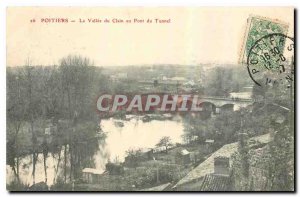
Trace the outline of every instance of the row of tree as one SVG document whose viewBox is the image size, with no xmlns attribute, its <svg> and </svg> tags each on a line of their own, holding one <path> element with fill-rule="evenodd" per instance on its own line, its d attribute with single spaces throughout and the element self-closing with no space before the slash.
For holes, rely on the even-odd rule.
<svg viewBox="0 0 300 197">
<path fill-rule="evenodd" d="M 100 131 L 98 117 L 96 116 L 94 102 L 97 94 L 103 90 L 105 77 L 101 74 L 101 69 L 94 67 L 92 62 L 88 58 L 84 58 L 80 56 L 69 56 L 61 59 L 59 66 L 32 66 L 29 61 L 25 66 L 19 67 L 7 68 L 7 164 L 11 166 L 18 182 L 20 182 L 19 173 L 19 163 L 21 158 L 25 156 L 32 155 L 32 169 L 33 184 L 35 181 L 35 169 L 39 154 L 44 155 L 45 179 L 47 183 L 47 172 L 46 161 L 49 152 L 58 158 L 57 171 L 60 165 L 64 165 L 64 182 L 67 182 L 67 175 L 71 180 L 79 176 L 78 172 L 85 162 L 90 161 L 94 151 L 98 148 L 97 141 L 94 141 L 95 134 Z M 51 128 L 51 141 L 45 136 L 45 128 Z M 64 164 L 59 163 L 64 158 Z"/>
</svg>

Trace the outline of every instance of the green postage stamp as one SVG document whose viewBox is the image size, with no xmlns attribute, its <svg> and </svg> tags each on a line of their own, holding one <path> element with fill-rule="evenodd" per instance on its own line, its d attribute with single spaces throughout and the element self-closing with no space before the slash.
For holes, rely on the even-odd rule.
<svg viewBox="0 0 300 197">
<path fill-rule="evenodd" d="M 246 31 L 244 37 L 244 41 L 242 49 L 240 55 L 240 63 L 246 63 L 247 61 L 247 53 L 248 55 L 250 49 L 255 43 L 258 40 L 264 36 L 274 33 L 280 33 L 285 35 L 287 33 L 288 29 L 288 24 L 278 20 L 273 20 L 265 17 L 255 16 L 249 16 Z"/>
<path fill-rule="evenodd" d="M 294 69 L 294 38 L 287 36 L 288 28 L 288 24 L 275 20 L 255 16 L 251 16 L 248 20 L 248 27 L 244 39 L 245 41 L 240 58 L 240 63 L 247 64 L 248 73 L 255 84 L 259 86 L 270 86 L 279 85 L 287 87 L 291 87 L 293 81 Z"/>
</svg>

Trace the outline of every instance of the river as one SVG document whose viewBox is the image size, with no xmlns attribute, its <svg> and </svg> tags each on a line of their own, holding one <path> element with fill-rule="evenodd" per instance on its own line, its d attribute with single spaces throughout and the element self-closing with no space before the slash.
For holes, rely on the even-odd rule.
<svg viewBox="0 0 300 197">
<path fill-rule="evenodd" d="M 133 116 L 127 115 L 126 120 L 117 120 L 113 118 L 102 120 L 100 125 L 103 131 L 106 135 L 106 138 L 99 143 L 99 149 L 94 156 L 94 158 L 96 169 L 103 171 L 105 170 L 105 165 L 109 159 L 113 161 L 117 160 L 123 162 L 126 155 L 126 151 L 131 148 L 153 148 L 163 136 L 169 136 L 173 143 L 182 143 L 182 135 L 184 131 L 182 121 L 179 116 L 172 116 L 172 119 L 164 120 L 153 120 L 145 122 L 142 120 L 143 116 Z M 20 159 L 20 178 L 22 182 L 30 185 L 33 183 L 32 172 L 32 156 L 30 155 Z M 48 179 L 47 183 L 49 186 L 53 184 L 56 172 L 57 158 L 54 158 L 49 152 L 47 159 L 47 173 Z M 38 161 L 36 165 L 36 173 L 35 182 L 37 183 L 45 180 L 43 159 L 43 155 L 39 153 Z M 11 167 L 6 165 L 7 183 L 10 183 L 14 177 Z M 59 174 L 62 169 L 58 169 Z"/>
</svg>

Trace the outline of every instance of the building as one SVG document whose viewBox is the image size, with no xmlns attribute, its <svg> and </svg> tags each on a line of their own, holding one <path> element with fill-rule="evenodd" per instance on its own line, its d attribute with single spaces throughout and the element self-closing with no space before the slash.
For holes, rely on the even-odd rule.
<svg viewBox="0 0 300 197">
<path fill-rule="evenodd" d="M 193 191 L 231 191 L 232 189 L 232 183 L 230 175 L 229 157 L 217 157 L 215 158 L 214 159 L 214 169 L 213 167 L 214 172 L 207 174 L 202 177 L 195 179 L 191 181 L 186 185 L 182 188 L 177 188 L 177 190 L 182 191 L 182 190 Z"/>
<path fill-rule="evenodd" d="M 190 152 L 185 149 L 184 149 L 180 151 L 176 154 L 175 162 L 178 164 L 182 165 L 186 165 L 190 163 L 191 161 Z"/>
<path fill-rule="evenodd" d="M 200 187 L 199 191 L 232 191 L 232 185 L 231 180 L 229 176 L 222 176 L 213 174 L 209 174 L 205 176 Z"/>
<path fill-rule="evenodd" d="M 128 74 L 124 72 L 122 73 L 123 72 L 119 73 L 118 73 L 110 76 L 110 78 L 114 81 L 122 80 L 127 79 L 128 79 Z"/>
<path fill-rule="evenodd" d="M 207 154 L 212 153 L 214 149 L 215 141 L 216 140 L 210 139 L 206 139 L 205 142 L 204 152 Z"/>
<path fill-rule="evenodd" d="M 85 180 L 85 182 L 93 184 L 94 183 L 98 183 L 102 174 L 103 174 L 103 171 L 92 168 L 84 168 L 82 171 L 82 177 L 84 182 Z"/>
<path fill-rule="evenodd" d="M 219 156 L 220 157 L 215 157 L 214 160 L 214 174 L 217 175 L 229 176 L 230 174 L 229 166 L 230 168 L 229 161 L 229 157 L 225 157 Z"/>
<path fill-rule="evenodd" d="M 49 126 L 45 128 L 45 130 L 44 134 L 47 135 L 53 135 L 57 133 L 57 126 L 55 125 L 49 125 Z"/>
<path fill-rule="evenodd" d="M 245 88 L 244 86 L 240 92 L 232 92 L 230 93 L 230 97 L 233 99 L 250 99 L 252 98 L 253 86 L 246 86 Z"/>
<path fill-rule="evenodd" d="M 238 148 L 238 142 L 234 142 L 236 143 L 227 144 L 222 147 L 216 151 L 209 157 L 207 159 L 192 170 L 184 177 L 178 182 L 174 185 L 172 189 L 176 191 L 230 191 L 232 185 L 230 181 L 230 174 L 231 162 L 230 157 L 236 152 Z M 250 139 L 250 140 L 254 140 L 260 143 L 265 144 L 270 141 L 270 134 L 264 134 L 266 135 L 257 136 Z M 224 187 L 227 185 L 229 187 Z"/>
<path fill-rule="evenodd" d="M 154 149 L 150 148 L 142 148 L 144 149 L 140 149 L 138 154 L 132 155 L 127 155 L 125 158 L 125 163 L 124 161 L 125 166 L 132 166 L 132 164 L 136 164 L 138 162 L 150 160 L 153 160 L 154 156 Z"/>
</svg>

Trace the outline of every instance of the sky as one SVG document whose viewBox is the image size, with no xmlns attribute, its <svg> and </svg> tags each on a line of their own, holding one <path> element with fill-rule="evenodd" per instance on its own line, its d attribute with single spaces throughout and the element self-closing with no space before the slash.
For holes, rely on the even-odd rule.
<svg viewBox="0 0 300 197">
<path fill-rule="evenodd" d="M 289 36 L 293 37 L 293 27 L 294 11 L 292 7 L 238 7 L 234 8 L 226 7 L 152 7 L 148 8 L 142 7 L 57 7 L 8 7 L 7 12 L 7 66 L 18 66 L 25 65 L 28 59 L 32 65 L 49 65 L 58 64 L 60 59 L 68 55 L 79 55 L 90 58 L 96 66 L 117 66 L 136 65 L 169 64 L 194 65 L 201 64 L 237 64 L 240 55 L 247 24 L 247 18 L 251 15 L 261 16 L 279 20 L 289 24 Z M 68 18 L 69 23 L 42 23 L 41 20 L 47 18 Z M 95 18 L 103 20 L 107 18 L 111 23 L 90 23 L 86 20 Z M 132 20 L 132 23 L 112 23 L 112 19 Z M 169 23 L 155 23 L 155 19 L 169 20 Z M 134 19 L 145 20 L 145 23 L 133 23 Z M 79 19 L 84 19 L 86 23 L 79 23 Z M 153 23 L 146 23 L 146 19 L 151 19 Z M 29 21 L 33 19 L 37 21 L 33 23 Z M 73 19 L 77 22 L 69 22 Z"/>
</svg>

